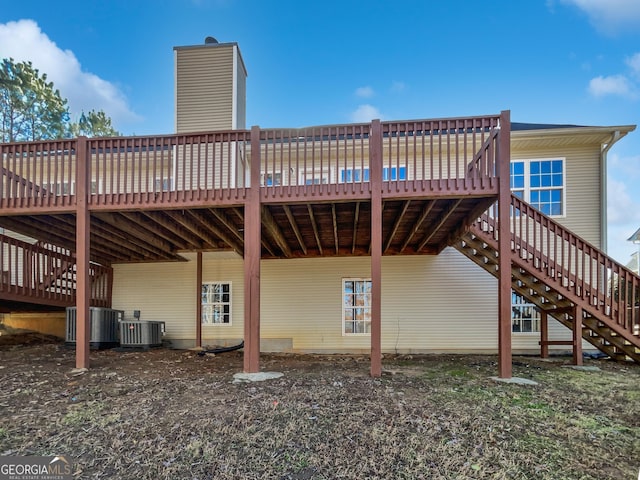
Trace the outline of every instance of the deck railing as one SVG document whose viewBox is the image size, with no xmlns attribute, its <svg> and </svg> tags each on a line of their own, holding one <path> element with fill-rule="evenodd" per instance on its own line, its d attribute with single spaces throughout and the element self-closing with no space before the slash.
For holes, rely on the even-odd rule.
<svg viewBox="0 0 640 480">
<path fill-rule="evenodd" d="M 72 196 L 74 192 L 75 180 L 76 150 L 76 140 L 61 140 L 40 142 L 5 144 L 0 144 L 0 157 L 2 161 L 2 175 L 0 179 L 0 207 L 11 208 L 32 207 L 30 206 L 52 208 L 69 206 L 73 204 Z"/>
<path fill-rule="evenodd" d="M 514 260 L 536 270 L 538 278 L 549 283 L 561 293 L 565 292 L 568 299 L 579 299 L 592 310 L 609 319 L 618 327 L 619 331 L 634 335 L 640 335 L 640 319 L 638 313 L 640 302 L 640 277 L 583 239 L 519 198 L 512 194 L 510 223 L 511 239 L 511 247 Z M 478 227 L 498 242 L 497 217 L 494 205 L 479 221 Z"/>
<path fill-rule="evenodd" d="M 26 242 L 4 235 L 0 235 L 0 299 L 71 306 L 75 304 L 75 292 L 76 288 L 75 273 L 75 258 L 58 248 L 50 248 Z M 96 264 L 91 264 L 90 269 L 92 288 L 91 303 L 95 306 L 110 306 L 110 296 L 112 281 L 112 268 Z"/>
<path fill-rule="evenodd" d="M 250 164 L 252 157 L 260 161 L 260 182 L 263 196 L 275 198 L 288 195 L 300 187 L 313 194 L 367 195 L 370 191 L 370 160 L 374 149 L 381 163 L 384 188 L 389 191 L 413 191 L 426 189 L 473 190 L 496 186 L 497 143 L 501 116 L 493 116 L 396 122 L 381 122 L 374 139 L 372 123 L 314 127 L 298 129 L 260 129 L 160 136 L 81 139 L 0 145 L 2 172 L 0 180 L 0 209 L 25 208 L 72 209 L 76 204 L 77 181 L 85 183 L 89 205 L 96 208 L 138 204 L 196 203 L 224 199 L 241 203 L 250 184 Z M 253 134 L 257 136 L 260 149 L 259 155 L 251 150 Z M 86 170 L 88 178 L 78 179 L 78 173 Z M 87 169 L 77 169 L 78 161 L 85 165 Z"/>
</svg>

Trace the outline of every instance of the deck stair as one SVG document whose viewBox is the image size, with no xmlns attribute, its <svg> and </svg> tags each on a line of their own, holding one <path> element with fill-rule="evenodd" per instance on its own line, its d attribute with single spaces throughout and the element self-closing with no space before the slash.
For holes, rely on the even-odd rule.
<svg viewBox="0 0 640 480">
<path fill-rule="evenodd" d="M 640 277 L 609 257 L 601 251 L 516 196 L 511 196 L 511 271 L 512 289 L 541 310 L 572 330 L 577 323 L 574 316 L 582 314 L 580 325 L 582 338 L 601 351 L 615 360 L 640 362 Z M 496 210 L 494 206 L 474 223 L 466 233 L 454 243 L 454 247 L 494 276 L 498 277 L 498 234 Z"/>
</svg>

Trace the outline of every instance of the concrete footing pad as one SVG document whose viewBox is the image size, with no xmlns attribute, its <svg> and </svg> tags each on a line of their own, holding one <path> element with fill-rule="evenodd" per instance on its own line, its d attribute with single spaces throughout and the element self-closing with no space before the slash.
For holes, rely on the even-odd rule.
<svg viewBox="0 0 640 480">
<path fill-rule="evenodd" d="M 525 385 L 538 385 L 538 383 L 532 380 L 524 378 L 516 377 L 507 378 L 493 377 L 489 377 L 493 380 L 497 382 L 512 384 Z"/>
<path fill-rule="evenodd" d="M 256 373 L 237 373 L 233 375 L 233 379 L 232 383 L 247 383 L 256 382 L 279 378 L 283 376 L 283 373 L 277 372 L 258 372 Z"/>
<path fill-rule="evenodd" d="M 570 365 L 566 365 L 562 367 L 564 368 L 568 368 L 579 371 L 592 372 L 602 371 L 599 367 L 595 366 L 588 366 Z"/>
</svg>

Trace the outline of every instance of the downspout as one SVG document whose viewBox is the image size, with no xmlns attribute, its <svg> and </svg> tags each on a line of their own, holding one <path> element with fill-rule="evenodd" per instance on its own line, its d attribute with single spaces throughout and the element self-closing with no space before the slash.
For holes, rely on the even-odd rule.
<svg viewBox="0 0 640 480">
<path fill-rule="evenodd" d="M 601 147 L 601 156 L 600 160 L 601 170 L 601 186 L 600 190 L 601 210 L 601 226 L 600 230 L 601 234 L 600 243 L 600 249 L 607 254 L 608 244 L 607 238 L 608 234 L 607 220 L 608 222 L 607 209 L 607 155 L 612 146 L 621 138 L 620 130 L 616 130 L 607 144 Z"/>
</svg>

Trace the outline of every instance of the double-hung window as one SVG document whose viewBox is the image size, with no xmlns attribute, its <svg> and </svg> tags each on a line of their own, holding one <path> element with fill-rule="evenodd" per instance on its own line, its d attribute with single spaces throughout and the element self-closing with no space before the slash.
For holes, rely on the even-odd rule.
<svg viewBox="0 0 640 480">
<path fill-rule="evenodd" d="M 339 179 L 340 183 L 349 183 L 370 182 L 370 173 L 369 168 L 360 169 L 359 167 L 355 169 L 341 169 Z M 403 166 L 401 167 L 383 167 L 382 178 L 383 181 L 390 181 L 407 180 L 407 168 Z"/>
<path fill-rule="evenodd" d="M 510 163 L 510 184 L 512 192 L 517 196 L 549 216 L 565 216 L 565 180 L 564 159 L 547 159 L 515 160 Z"/>
<path fill-rule="evenodd" d="M 343 280 L 343 304 L 342 308 L 343 314 L 343 335 L 349 335 L 370 334 L 371 328 L 371 308 L 372 286 L 371 279 L 349 278 Z"/>
<path fill-rule="evenodd" d="M 512 291 L 512 331 L 522 333 L 531 333 L 540 332 L 540 313 L 536 306 L 530 303 L 522 296 Z"/>
<path fill-rule="evenodd" d="M 203 283 L 201 292 L 202 306 L 202 325 L 231 325 L 231 282 L 213 282 L 211 283 Z"/>
</svg>

